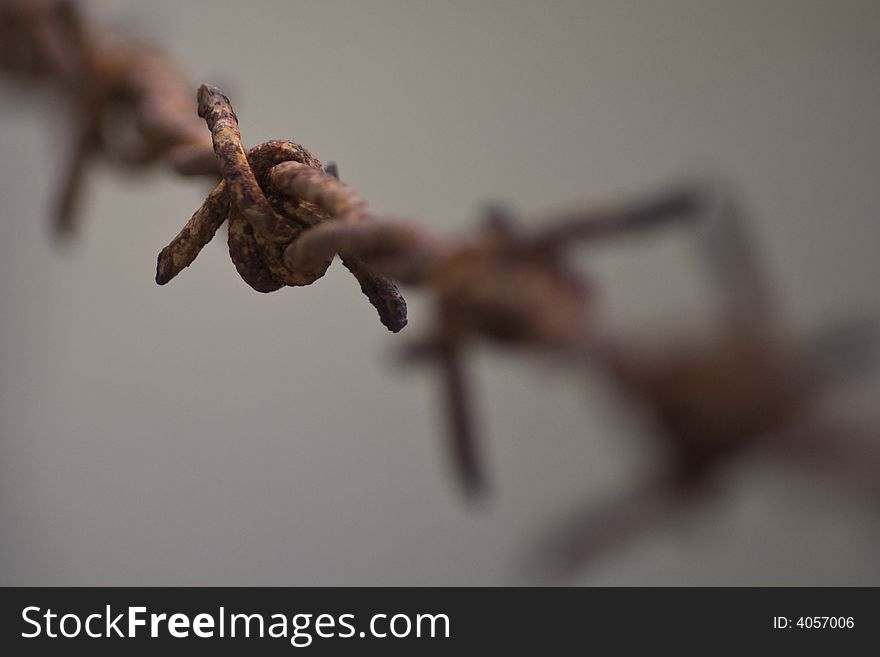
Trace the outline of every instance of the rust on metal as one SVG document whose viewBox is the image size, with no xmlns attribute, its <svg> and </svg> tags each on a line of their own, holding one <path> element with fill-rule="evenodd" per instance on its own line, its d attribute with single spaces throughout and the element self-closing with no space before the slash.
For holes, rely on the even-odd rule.
<svg viewBox="0 0 880 657">
<path fill-rule="evenodd" d="M 496 208 L 476 233 L 466 239 L 442 239 L 410 221 L 374 217 L 364 200 L 340 180 L 335 164 L 326 167 L 304 147 L 294 141 L 272 140 L 246 150 L 230 100 L 216 87 L 201 85 L 194 104 L 190 85 L 172 61 L 149 46 L 99 32 L 83 21 L 74 3 L 63 0 L 0 0 L 0 68 L 9 73 L 50 82 L 67 97 L 74 124 L 55 220 L 57 231 L 70 232 L 87 165 L 98 156 L 133 167 L 160 161 L 182 176 L 207 175 L 216 185 L 175 238 L 157 256 L 156 283 L 166 285 L 192 263 L 226 221 L 230 257 L 243 281 L 264 294 L 284 287 L 309 285 L 323 276 L 336 255 L 351 272 L 389 330 L 399 332 L 407 323 L 406 304 L 396 284 L 408 285 L 427 294 L 433 303 L 432 325 L 406 351 L 412 358 L 432 361 L 443 376 L 453 464 L 466 491 L 476 494 L 487 487 L 463 359 L 466 348 L 478 339 L 522 350 L 533 349 L 600 366 L 628 397 L 651 410 L 676 464 L 667 490 L 710 472 L 728 456 L 757 443 L 765 431 L 792 422 L 804 398 L 796 374 L 798 366 L 770 313 L 767 294 L 744 235 L 742 222 L 730 206 L 698 185 L 682 186 L 637 202 L 545 220 L 539 230 L 523 230 Z M 691 342 L 652 350 L 607 336 L 597 337 L 593 286 L 567 262 L 567 250 L 576 245 L 624 236 L 673 223 L 707 227 L 705 250 L 729 315 L 727 327 L 705 344 Z"/>
<path fill-rule="evenodd" d="M 19 76 L 48 80 L 68 99 L 73 125 L 54 221 L 56 231 L 63 234 L 74 230 L 76 208 L 87 166 L 99 155 L 123 165 L 142 166 L 158 161 L 164 162 L 179 174 L 217 176 L 218 168 L 209 133 L 193 112 L 190 85 L 173 62 L 153 47 L 93 29 L 83 21 L 76 3 L 63 0 L 1 0 L 0 5 L 0 69 Z"/>
<path fill-rule="evenodd" d="M 229 249 L 231 258 L 243 280 L 259 292 L 271 292 L 285 286 L 307 286 L 324 275 L 336 253 L 324 253 L 294 263 L 285 255 L 300 237 L 325 223 L 372 222 L 372 216 L 362 200 L 335 177 L 325 172 L 320 161 L 296 142 L 274 140 L 245 151 L 235 113 L 227 97 L 214 87 L 203 85 L 198 92 L 198 113 L 207 122 L 223 179 L 174 240 L 158 255 L 156 281 L 165 285 L 192 262 L 226 218 L 229 222 Z M 343 262 L 359 282 L 362 290 L 377 310 L 381 321 L 389 330 L 397 332 L 406 325 L 406 304 L 391 279 L 364 266 L 355 254 L 343 254 Z M 281 165 L 300 167 L 299 178 L 309 182 L 311 194 L 283 195 L 266 182 Z"/>
</svg>

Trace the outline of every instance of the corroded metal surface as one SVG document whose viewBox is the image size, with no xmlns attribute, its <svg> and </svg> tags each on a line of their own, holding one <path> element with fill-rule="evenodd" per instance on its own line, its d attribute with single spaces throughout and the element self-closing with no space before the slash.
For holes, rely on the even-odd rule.
<svg viewBox="0 0 880 657">
<path fill-rule="evenodd" d="M 48 81 L 67 98 L 73 123 L 69 153 L 56 206 L 54 222 L 57 232 L 66 233 L 73 229 L 77 202 L 87 166 L 99 156 L 121 164 L 139 166 L 161 161 L 181 175 L 217 176 L 218 168 L 209 133 L 193 113 L 191 87 L 174 63 L 151 46 L 119 38 L 94 29 L 83 21 L 75 3 L 61 0 L 0 0 L 0 69 L 11 74 Z"/>
<path fill-rule="evenodd" d="M 497 210 L 471 238 L 442 240 L 412 222 L 375 218 L 362 198 L 339 180 L 335 165 L 326 167 L 304 147 L 292 141 L 273 140 L 245 150 L 231 102 L 215 87 L 201 86 L 195 107 L 189 85 L 172 62 L 152 48 L 98 32 L 82 21 L 74 4 L 63 0 L 0 0 L 0 69 L 52 83 L 66 95 L 74 118 L 69 163 L 63 178 L 55 223 L 59 231 L 69 231 L 86 166 L 98 155 L 133 167 L 161 161 L 181 175 L 206 175 L 219 182 L 176 237 L 159 253 L 155 281 L 164 286 L 190 265 L 226 220 L 230 258 L 244 282 L 261 293 L 310 284 L 322 277 L 336 255 L 353 274 L 385 326 L 396 333 L 407 324 L 406 307 L 396 283 L 414 286 L 431 297 L 434 309 L 433 324 L 407 352 L 412 358 L 433 361 L 443 377 L 451 431 L 450 450 L 459 479 L 470 494 L 485 490 L 487 481 L 473 427 L 463 352 L 475 340 L 553 353 L 571 361 L 596 363 L 627 396 L 651 412 L 674 462 L 672 473 L 644 490 L 674 499 L 677 491 L 705 477 L 729 457 L 757 444 L 766 432 L 790 425 L 807 397 L 798 375 L 802 367 L 772 317 L 767 295 L 739 220 L 728 205 L 698 186 L 684 186 L 636 203 L 559 217 L 535 232 L 522 231 Z M 728 312 L 728 325 L 706 342 L 688 341 L 653 349 L 597 334 L 592 285 L 569 266 L 565 251 L 574 245 L 647 230 L 672 223 L 704 225 L 713 236 L 703 248 Z"/>
<path fill-rule="evenodd" d="M 304 234 L 325 223 L 372 222 L 372 217 L 364 201 L 332 175 L 325 172 L 320 161 L 301 145 L 290 141 L 273 140 L 245 151 L 234 111 L 228 99 L 217 88 L 204 85 L 198 91 L 198 112 L 208 125 L 223 179 L 174 240 L 158 255 L 156 281 L 165 285 L 192 262 L 226 218 L 229 222 L 228 244 L 231 258 L 243 280 L 259 292 L 272 292 L 284 286 L 310 285 L 325 274 L 336 252 L 326 252 L 295 262 L 286 257 L 286 252 Z M 406 304 L 392 280 L 363 265 L 355 254 L 342 254 L 343 262 L 359 282 L 362 290 L 376 308 L 383 324 L 391 331 L 400 331 L 406 324 Z M 273 170 L 283 164 L 300 167 L 300 178 L 310 181 L 311 194 L 281 194 L 266 182 Z"/>
</svg>

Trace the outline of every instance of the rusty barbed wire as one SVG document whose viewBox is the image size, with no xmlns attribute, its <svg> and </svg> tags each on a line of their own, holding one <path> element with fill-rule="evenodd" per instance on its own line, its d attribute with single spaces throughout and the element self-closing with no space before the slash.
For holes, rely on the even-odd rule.
<svg viewBox="0 0 880 657">
<path fill-rule="evenodd" d="M 323 169 L 321 163 L 301 145 L 288 141 L 269 141 L 245 152 L 238 127 L 237 118 L 227 98 L 215 88 L 203 85 L 198 92 L 198 112 L 210 128 L 223 179 L 183 229 L 158 257 L 156 281 L 164 285 L 191 263 L 223 222 L 228 219 L 230 255 L 242 279 L 258 292 L 272 292 L 286 285 L 295 286 L 309 285 L 325 274 L 335 254 L 310 258 L 307 262 L 296 263 L 287 259 L 292 245 L 305 233 L 332 217 L 337 221 L 368 222 L 371 218 L 363 202 Z M 341 254 L 343 263 L 360 283 L 362 290 L 376 308 L 383 324 L 394 333 L 406 326 L 406 304 L 392 281 L 364 266 L 356 254 Z M 282 163 L 299 165 L 312 184 L 309 193 L 293 196 L 265 193 L 258 180 L 268 180 Z"/>
<path fill-rule="evenodd" d="M 636 405 L 649 412 L 662 443 L 659 461 L 642 479 L 623 492 L 576 506 L 553 519 L 527 547 L 522 564 L 526 576 L 544 581 L 566 577 L 623 548 L 656 526 L 717 499 L 719 474 L 754 455 L 806 470 L 816 479 L 843 486 L 874 510 L 880 502 L 877 474 L 880 462 L 876 431 L 869 427 L 841 425 L 839 419 L 826 426 L 809 412 L 834 384 L 872 367 L 875 355 L 877 326 L 869 319 L 839 321 L 796 340 L 765 322 L 730 323 L 709 338 L 668 341 L 650 345 L 620 341 L 608 345 L 601 355 L 608 379 Z"/>
<path fill-rule="evenodd" d="M 183 176 L 202 175 L 216 177 L 219 172 L 210 137 L 192 110 L 191 87 L 174 63 L 154 47 L 93 29 L 84 21 L 77 5 L 70 0 L 0 0 L 0 69 L 18 76 L 46 81 L 63 93 L 68 100 L 74 125 L 69 157 L 56 206 L 54 225 L 59 234 L 73 231 L 77 200 L 87 165 L 96 157 L 102 156 L 120 164 L 141 166 L 161 161 Z"/>
<path fill-rule="evenodd" d="M 462 354 L 478 338 L 521 349 L 533 349 L 600 366 L 627 395 L 651 408 L 676 457 L 672 487 L 699 479 L 728 455 L 743 450 L 769 429 L 789 424 L 807 397 L 798 374 L 802 363 L 790 353 L 789 340 L 773 317 L 771 298 L 744 234 L 743 223 L 724 195 L 703 184 L 684 185 L 632 204 L 548 219 L 541 230 L 519 230 L 509 215 L 495 208 L 470 240 L 445 240 L 408 221 L 376 218 L 358 195 L 339 180 L 335 166 L 326 166 L 297 142 L 273 140 L 245 150 L 231 103 L 216 87 L 202 85 L 197 92 L 197 117 L 188 86 L 173 63 L 151 48 L 90 30 L 71 1 L 0 0 L 0 65 L 8 71 L 51 81 L 68 94 L 78 126 L 54 224 L 63 232 L 73 228 L 74 202 L 87 162 L 98 155 L 133 166 L 160 161 L 182 175 L 205 175 L 220 181 L 174 239 L 158 255 L 155 281 L 163 286 L 182 272 L 227 221 L 229 254 L 241 278 L 255 290 L 268 293 L 285 286 L 309 285 L 322 277 L 337 254 L 354 276 L 388 329 L 397 333 L 407 324 L 406 305 L 396 283 L 425 291 L 434 301 L 433 327 L 405 352 L 410 359 L 436 362 L 445 382 L 453 463 L 466 492 L 473 494 L 485 489 L 487 480 L 474 430 Z M 683 222 L 705 236 L 703 249 L 729 316 L 725 328 L 706 345 L 676 345 L 647 356 L 635 345 L 597 335 L 592 286 L 565 261 L 567 248 Z"/>
</svg>

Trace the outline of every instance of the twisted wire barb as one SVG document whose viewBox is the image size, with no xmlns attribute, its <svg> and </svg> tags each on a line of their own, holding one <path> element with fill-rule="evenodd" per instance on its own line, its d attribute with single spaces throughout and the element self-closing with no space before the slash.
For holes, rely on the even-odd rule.
<svg viewBox="0 0 880 657">
<path fill-rule="evenodd" d="M 74 124 L 68 160 L 56 206 L 54 225 L 57 232 L 68 233 L 73 230 L 77 202 L 87 165 L 98 156 L 129 166 L 141 166 L 160 161 L 180 175 L 217 177 L 219 172 L 210 137 L 192 110 L 191 87 L 174 63 L 153 47 L 92 29 L 83 19 L 73 0 L 0 0 L 0 69 L 23 78 L 46 80 L 67 97 Z"/>
<path fill-rule="evenodd" d="M 198 91 L 198 113 L 208 123 L 223 179 L 183 229 L 158 257 L 156 281 L 164 285 L 194 260 L 225 219 L 229 222 L 229 253 L 241 277 L 254 289 L 268 293 L 284 286 L 309 285 L 325 274 L 335 253 L 318 254 L 304 262 L 291 265 L 286 257 L 292 245 L 303 233 L 333 217 L 338 221 L 370 222 L 372 218 L 363 201 L 331 175 L 325 172 L 319 160 L 296 142 L 274 140 L 245 151 L 241 139 L 236 116 L 227 98 L 216 88 L 204 85 Z M 406 304 L 393 281 L 364 266 L 355 254 L 345 254 L 342 259 L 378 312 L 382 323 L 394 333 L 406 326 Z M 258 180 L 268 180 L 280 163 L 297 164 L 312 183 L 313 193 L 295 197 L 284 197 L 264 190 Z"/>
</svg>

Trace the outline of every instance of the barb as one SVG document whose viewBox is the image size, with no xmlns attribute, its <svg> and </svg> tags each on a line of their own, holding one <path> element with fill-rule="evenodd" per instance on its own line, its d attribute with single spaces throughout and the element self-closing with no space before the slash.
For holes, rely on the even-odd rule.
<svg viewBox="0 0 880 657">
<path fill-rule="evenodd" d="M 161 160 L 182 176 L 201 175 L 217 178 L 218 169 L 209 134 L 192 111 L 191 88 L 173 62 L 150 46 L 120 39 L 94 30 L 83 22 L 74 2 L 63 0 L 31 1 L 23 0 L 0 0 L 0 69 L 21 76 L 46 80 L 68 97 L 74 124 L 67 167 L 58 199 L 54 227 L 58 234 L 70 233 L 74 228 L 75 210 L 87 167 L 98 155 L 124 165 L 141 166 Z"/>
<path fill-rule="evenodd" d="M 164 285 L 191 264 L 225 219 L 229 220 L 229 252 L 242 278 L 257 291 L 271 292 L 285 285 L 309 285 L 322 276 L 336 254 L 355 275 L 386 326 L 395 332 L 405 325 L 405 305 L 392 279 L 424 289 L 434 296 L 437 314 L 435 327 L 414 350 L 436 355 L 445 380 L 452 431 L 452 456 L 467 493 L 474 495 L 486 489 L 486 478 L 479 461 L 459 354 L 468 341 L 477 338 L 554 351 L 581 351 L 587 346 L 586 330 L 590 300 L 589 287 L 563 263 L 560 244 L 546 244 L 541 234 L 531 237 L 517 233 L 511 223 L 490 222 L 474 240 L 461 243 L 445 242 L 410 223 L 399 221 L 377 222 L 363 200 L 328 171 L 305 148 L 293 142 L 270 141 L 244 152 L 235 113 L 228 99 L 217 88 L 202 86 L 198 92 L 199 112 L 209 126 L 223 179 L 173 241 L 158 256 L 156 281 Z"/>
<path fill-rule="evenodd" d="M 296 262 L 285 256 L 302 234 L 325 222 L 372 221 L 372 217 L 363 201 L 334 177 L 325 173 L 320 161 L 301 145 L 290 141 L 270 141 L 244 152 L 236 115 L 228 99 L 215 87 L 204 85 L 198 91 L 198 112 L 208 123 L 223 179 L 174 240 L 158 255 L 156 281 L 164 285 L 191 264 L 225 219 L 229 220 L 229 248 L 231 257 L 241 277 L 254 289 L 261 292 L 272 292 L 284 286 L 310 285 L 325 274 L 335 253 L 315 253 Z M 406 325 L 406 306 L 394 283 L 380 274 L 373 273 L 354 256 L 342 260 L 360 283 L 361 288 L 378 311 L 381 322 L 395 333 Z M 263 189 L 258 180 L 275 179 L 275 172 L 282 163 L 297 167 L 298 177 L 309 184 L 308 192 L 298 196 L 279 196 L 274 188 Z"/>
</svg>

